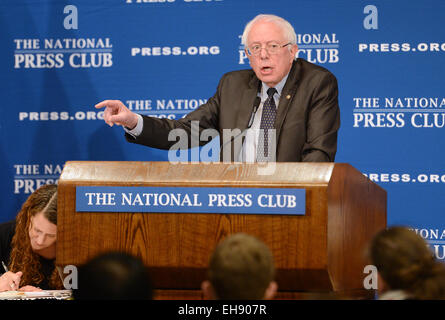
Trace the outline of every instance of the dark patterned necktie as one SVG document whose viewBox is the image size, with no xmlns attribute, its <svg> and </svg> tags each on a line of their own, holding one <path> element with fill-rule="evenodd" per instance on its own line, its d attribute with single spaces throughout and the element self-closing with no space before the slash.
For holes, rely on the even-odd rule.
<svg viewBox="0 0 445 320">
<path fill-rule="evenodd" d="M 269 143 L 271 140 L 270 138 L 276 135 L 269 134 L 269 130 L 273 130 L 276 117 L 276 107 L 273 95 L 278 91 L 274 88 L 269 88 L 267 91 L 268 97 L 264 103 L 263 107 L 261 120 L 260 127 L 260 131 L 257 149 L 257 161 L 260 162 L 270 161 L 272 159 L 270 154 L 272 150 L 269 150 L 271 144 Z"/>
</svg>

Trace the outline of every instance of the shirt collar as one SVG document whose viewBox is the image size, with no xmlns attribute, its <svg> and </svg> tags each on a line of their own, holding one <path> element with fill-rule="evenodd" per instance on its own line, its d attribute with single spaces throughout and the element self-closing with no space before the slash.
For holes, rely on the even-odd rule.
<svg viewBox="0 0 445 320">
<path fill-rule="evenodd" d="M 285 75 L 285 76 L 275 87 L 276 91 L 277 89 L 278 98 L 282 97 L 281 96 L 282 91 L 287 80 L 289 73 Z M 262 101 L 264 101 L 268 98 L 267 91 L 270 87 L 266 84 L 263 82 L 262 81 L 261 100 Z"/>
</svg>

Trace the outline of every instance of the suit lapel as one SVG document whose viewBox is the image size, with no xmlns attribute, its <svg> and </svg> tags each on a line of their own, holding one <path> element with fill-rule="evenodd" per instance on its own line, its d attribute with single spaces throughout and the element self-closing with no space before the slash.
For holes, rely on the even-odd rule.
<svg viewBox="0 0 445 320">
<path fill-rule="evenodd" d="M 257 95 L 260 82 L 258 78 L 254 74 L 249 83 L 249 88 L 246 90 L 244 90 L 240 101 L 239 110 L 236 122 L 235 128 L 239 128 L 242 131 L 246 129 L 250 119 L 252 115 L 254 102 Z"/>
<path fill-rule="evenodd" d="M 286 82 L 281 95 L 277 112 L 277 115 L 275 123 L 275 127 L 277 131 L 276 133 L 277 145 L 278 147 L 278 142 L 280 137 L 281 129 L 283 125 L 286 115 L 297 90 L 299 78 L 300 68 L 300 64 L 297 59 L 296 61 L 294 61 L 290 71 Z"/>
<path fill-rule="evenodd" d="M 252 115 L 255 99 L 257 95 L 260 82 L 258 78 L 254 74 L 249 82 L 248 89 L 243 91 L 240 100 L 239 104 L 236 108 L 237 114 L 234 127 L 229 129 L 240 129 L 242 133 L 246 129 Z M 230 148 L 230 154 L 231 161 L 235 161 L 241 150 L 244 135 L 239 135 L 236 143 L 233 138 L 229 141 L 225 141 L 223 136 L 222 141 L 222 147 L 220 156 L 224 161 L 225 157 L 225 153 L 229 151 L 224 149 Z M 237 147 L 235 150 L 235 146 Z"/>
</svg>

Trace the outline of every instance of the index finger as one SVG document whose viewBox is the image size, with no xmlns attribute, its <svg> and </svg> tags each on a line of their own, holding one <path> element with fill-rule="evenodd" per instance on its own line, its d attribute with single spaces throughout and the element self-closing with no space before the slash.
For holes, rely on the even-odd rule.
<svg viewBox="0 0 445 320">
<path fill-rule="evenodd" d="M 20 280 L 23 274 L 20 270 L 19 272 L 15 273 L 13 277 L 14 281 L 16 282 L 20 282 Z"/>
<path fill-rule="evenodd" d="M 110 107 L 118 107 L 118 103 L 116 101 L 110 100 L 105 100 L 95 105 L 95 108 L 102 108 L 107 106 Z"/>
</svg>

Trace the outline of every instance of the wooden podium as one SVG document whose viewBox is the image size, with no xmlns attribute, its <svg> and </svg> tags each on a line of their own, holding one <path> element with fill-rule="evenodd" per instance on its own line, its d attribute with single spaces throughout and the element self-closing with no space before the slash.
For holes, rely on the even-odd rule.
<svg viewBox="0 0 445 320">
<path fill-rule="evenodd" d="M 80 265 L 99 253 L 111 250 L 125 251 L 140 257 L 150 270 L 158 298 L 165 299 L 201 299 L 200 283 L 206 278 L 206 271 L 210 255 L 219 241 L 231 233 L 243 232 L 253 235 L 264 241 L 272 251 L 277 272 L 276 277 L 279 287 L 279 298 L 298 298 L 303 293 L 319 292 L 344 293 L 356 296 L 365 296 L 371 293 L 363 288 L 366 245 L 376 232 L 386 227 L 386 192 L 348 164 L 334 163 L 276 163 L 274 175 L 259 175 L 259 168 L 265 164 L 219 163 L 187 163 L 173 164 L 166 162 L 72 162 L 66 163 L 60 178 L 58 190 L 58 220 L 57 265 Z M 302 188 L 306 189 L 306 214 L 302 216 L 276 215 L 177 213 L 110 213 L 76 212 L 76 186 L 233 187 Z"/>
</svg>

